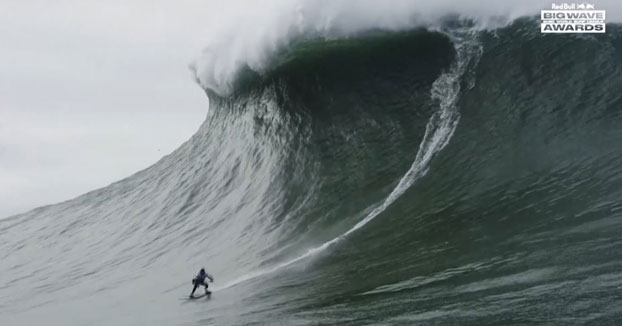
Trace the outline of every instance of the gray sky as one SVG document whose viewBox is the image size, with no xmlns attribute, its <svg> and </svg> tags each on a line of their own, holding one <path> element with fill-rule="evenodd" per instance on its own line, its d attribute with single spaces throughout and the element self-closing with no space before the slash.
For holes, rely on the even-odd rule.
<svg viewBox="0 0 622 326">
<path fill-rule="evenodd" d="M 118 180 L 148 166 L 176 148 L 193 134 L 204 119 L 208 109 L 208 98 L 192 79 L 188 66 L 200 53 L 204 40 L 202 33 L 204 1 L 62 1 L 7 0 L 0 3 L 0 218 L 25 211 L 43 205 L 63 201 Z"/>
</svg>

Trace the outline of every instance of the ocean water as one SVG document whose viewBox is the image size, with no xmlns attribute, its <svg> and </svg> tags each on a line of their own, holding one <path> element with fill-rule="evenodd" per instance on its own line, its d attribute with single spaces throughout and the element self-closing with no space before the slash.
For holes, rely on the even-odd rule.
<svg viewBox="0 0 622 326">
<path fill-rule="evenodd" d="M 609 23 L 606 35 L 541 35 L 537 19 L 520 18 L 497 28 L 477 28 L 467 21 L 447 19 L 441 28 L 370 29 L 345 37 L 300 37 L 275 53 L 264 70 L 242 67 L 227 92 L 205 87 L 211 105 L 204 123 L 192 138 L 156 164 L 125 179 L 71 200 L 0 220 L 0 325 L 587 325 L 619 325 L 622 318 L 622 27 Z M 215 277 L 211 299 L 187 300 L 193 275 L 203 266 Z"/>
</svg>

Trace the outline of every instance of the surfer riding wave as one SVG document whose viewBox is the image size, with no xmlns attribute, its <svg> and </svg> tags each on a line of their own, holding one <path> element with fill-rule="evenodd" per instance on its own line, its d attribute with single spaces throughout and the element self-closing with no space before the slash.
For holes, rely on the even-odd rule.
<svg viewBox="0 0 622 326">
<path fill-rule="evenodd" d="M 194 293 L 199 286 L 205 286 L 205 295 L 210 295 L 211 293 L 208 289 L 208 285 L 205 281 L 206 277 L 211 282 L 213 282 L 213 278 L 211 275 L 207 274 L 204 268 L 202 268 L 197 275 L 192 281 L 192 283 L 194 286 L 192 291 L 190 295 L 190 299 L 194 297 Z"/>
</svg>

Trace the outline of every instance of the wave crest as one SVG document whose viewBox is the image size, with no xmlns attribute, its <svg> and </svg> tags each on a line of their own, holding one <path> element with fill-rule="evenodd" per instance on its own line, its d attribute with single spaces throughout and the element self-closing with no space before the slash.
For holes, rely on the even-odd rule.
<svg viewBox="0 0 622 326">
<path fill-rule="evenodd" d="M 456 2 L 449 0 L 440 0 L 424 3 L 420 1 L 406 0 L 391 1 L 390 5 L 382 1 L 366 0 L 351 1 L 345 0 L 322 0 L 318 1 L 300 0 L 272 0 L 259 3 L 246 3 L 242 1 L 232 1 L 227 8 L 221 8 L 213 13 L 211 30 L 213 34 L 209 39 L 201 55 L 190 66 L 196 80 L 202 88 L 210 90 L 222 96 L 230 94 L 235 88 L 236 80 L 241 70 L 247 68 L 251 71 L 262 74 L 272 65 L 274 56 L 302 40 L 317 39 L 330 40 L 351 38 L 371 30 L 400 31 L 421 27 L 435 30 L 441 27 L 449 17 L 471 20 L 478 29 L 489 29 L 504 26 L 520 17 L 537 15 L 540 10 L 550 7 L 550 1 L 535 0 L 503 2 L 493 0 Z M 599 8 L 608 9 L 608 22 L 618 21 L 621 16 L 613 0 L 598 1 Z"/>
</svg>

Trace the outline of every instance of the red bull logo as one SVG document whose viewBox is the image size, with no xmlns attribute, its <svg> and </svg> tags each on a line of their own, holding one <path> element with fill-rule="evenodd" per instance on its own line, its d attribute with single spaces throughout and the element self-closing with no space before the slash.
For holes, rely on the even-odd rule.
<svg viewBox="0 0 622 326">
<path fill-rule="evenodd" d="M 559 4 L 553 3 L 550 10 L 541 10 L 541 33 L 606 33 L 606 14 L 605 10 L 595 10 L 595 5 L 591 3 L 563 3 Z"/>
</svg>

